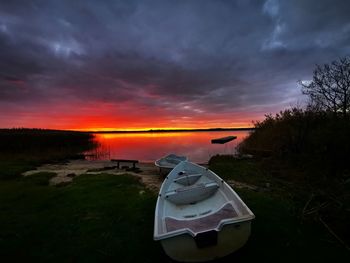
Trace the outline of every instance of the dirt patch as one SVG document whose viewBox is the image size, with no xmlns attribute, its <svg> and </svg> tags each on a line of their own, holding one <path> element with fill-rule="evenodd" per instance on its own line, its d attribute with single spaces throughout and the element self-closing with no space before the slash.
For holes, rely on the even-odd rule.
<svg viewBox="0 0 350 263">
<path fill-rule="evenodd" d="M 72 181 L 74 177 L 79 176 L 83 174 L 99 174 L 102 172 L 115 175 L 128 174 L 139 178 L 144 185 L 149 189 L 155 192 L 159 191 L 163 178 L 159 173 L 158 168 L 154 164 L 150 163 L 139 163 L 137 166 L 138 169 L 134 171 L 128 171 L 131 169 L 118 169 L 113 161 L 97 161 L 77 160 L 73 160 L 63 164 L 47 164 L 39 167 L 35 170 L 28 171 L 22 174 L 26 176 L 41 172 L 48 172 L 57 174 L 50 181 L 50 185 L 64 185 Z"/>
<path fill-rule="evenodd" d="M 52 185 L 63 186 L 69 184 L 74 178 L 83 174 L 95 174 L 106 173 L 116 175 L 128 174 L 139 178 L 146 187 L 152 191 L 158 193 L 161 185 L 165 177 L 159 174 L 159 169 L 152 163 L 138 163 L 136 171 L 128 171 L 131 169 L 118 169 L 113 161 L 99 161 L 77 160 L 73 160 L 63 164 L 47 164 L 39 167 L 35 170 L 28 171 L 22 174 L 25 176 L 31 175 L 40 172 L 48 172 L 57 174 L 48 182 Z M 228 180 L 227 183 L 234 188 L 244 188 L 256 191 L 260 189 L 256 186 L 232 180 Z"/>
<path fill-rule="evenodd" d="M 254 185 L 248 184 L 241 182 L 233 180 L 228 180 L 227 183 L 233 188 L 239 188 L 237 189 L 243 188 L 255 191 L 259 190 L 259 187 L 258 187 Z"/>
</svg>

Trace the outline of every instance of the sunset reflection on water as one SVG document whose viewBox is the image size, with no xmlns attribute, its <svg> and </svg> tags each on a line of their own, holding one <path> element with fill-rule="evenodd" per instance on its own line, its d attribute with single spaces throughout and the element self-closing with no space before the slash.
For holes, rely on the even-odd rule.
<svg viewBox="0 0 350 263">
<path fill-rule="evenodd" d="M 94 152 L 102 152 L 105 154 L 99 155 L 98 159 L 134 159 L 145 162 L 153 162 L 161 157 L 171 153 L 187 156 L 191 162 L 207 163 L 211 156 L 218 154 L 233 154 L 237 145 L 251 132 L 249 131 L 221 131 L 219 132 L 176 132 L 154 133 L 104 133 L 95 134 L 96 141 L 101 145 Z M 211 139 L 223 137 L 232 135 L 237 136 L 236 140 L 223 144 L 211 144 Z"/>
</svg>

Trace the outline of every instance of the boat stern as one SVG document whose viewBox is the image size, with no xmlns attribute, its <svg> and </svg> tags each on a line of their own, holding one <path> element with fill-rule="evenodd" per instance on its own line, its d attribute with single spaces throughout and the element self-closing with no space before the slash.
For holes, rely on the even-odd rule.
<svg viewBox="0 0 350 263">
<path fill-rule="evenodd" d="M 212 260 L 226 256 L 236 251 L 246 243 L 250 235 L 251 227 L 251 221 L 228 224 L 223 226 L 220 231 L 212 230 L 200 233 L 194 237 L 187 233 L 170 237 L 160 240 L 162 246 L 167 255 L 174 260 L 184 262 L 199 262 Z"/>
</svg>

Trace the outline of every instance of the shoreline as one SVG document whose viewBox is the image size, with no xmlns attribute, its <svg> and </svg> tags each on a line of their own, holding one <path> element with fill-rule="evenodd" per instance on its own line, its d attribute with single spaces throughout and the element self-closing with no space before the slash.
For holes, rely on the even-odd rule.
<svg viewBox="0 0 350 263">
<path fill-rule="evenodd" d="M 242 128 L 215 128 L 195 129 L 160 129 L 140 130 L 129 130 L 123 131 L 119 130 L 111 131 L 80 131 L 78 132 L 93 133 L 164 133 L 191 132 L 213 132 L 234 131 L 251 131 L 256 129 L 253 127 L 244 127 Z"/>
<path fill-rule="evenodd" d="M 157 192 L 159 191 L 163 178 L 160 174 L 158 168 L 152 163 L 140 162 L 135 170 L 121 168 L 117 168 L 115 162 L 108 160 L 67 160 L 69 161 L 59 164 L 44 164 L 32 170 L 27 171 L 21 174 L 25 177 L 34 175 L 40 173 L 54 173 L 55 175 L 50 179 L 49 184 L 54 186 L 58 186 L 68 184 L 72 182 L 74 178 L 83 175 L 96 175 L 104 173 L 115 175 L 120 175 L 127 174 L 138 178 L 146 187 L 152 191 Z"/>
<path fill-rule="evenodd" d="M 166 175 L 160 172 L 159 168 L 152 162 L 138 162 L 136 169 L 124 168 L 126 167 L 117 168 L 114 161 L 107 160 L 67 160 L 66 162 L 59 164 L 44 164 L 21 174 L 25 177 L 32 176 L 41 173 L 52 173 L 56 174 L 49 180 L 49 185 L 54 186 L 63 186 L 72 183 L 74 179 L 79 176 L 90 175 L 109 174 L 118 176 L 119 175 L 130 175 L 139 179 L 145 187 L 155 193 L 158 193 Z M 259 187 L 232 179 L 226 181 L 232 188 L 244 188 L 256 190 Z M 198 163 L 200 165 L 208 167 L 208 164 Z"/>
<path fill-rule="evenodd" d="M 65 129 L 57 129 L 35 128 L 18 128 L 15 127 L 11 128 L 0 128 L 0 132 L 54 132 L 65 133 L 63 132 L 89 133 L 87 134 L 96 133 L 161 133 L 184 132 L 211 132 L 234 131 L 251 131 L 257 129 L 253 127 L 226 128 L 208 128 L 190 129 L 192 128 L 186 129 L 160 129 L 138 130 L 121 130 L 103 131 L 93 130 L 89 131 L 85 130 Z"/>
</svg>

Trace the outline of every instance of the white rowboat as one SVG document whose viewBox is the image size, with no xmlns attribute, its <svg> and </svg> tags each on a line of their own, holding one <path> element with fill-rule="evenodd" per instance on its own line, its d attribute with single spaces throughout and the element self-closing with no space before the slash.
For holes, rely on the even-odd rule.
<svg viewBox="0 0 350 263">
<path fill-rule="evenodd" d="M 193 262 L 206 261 L 225 256 L 237 250 L 245 244 L 250 234 L 250 230 L 251 220 L 254 219 L 254 215 L 251 211 L 229 185 L 213 172 L 206 168 L 187 161 L 180 163 L 171 171 L 162 184 L 157 201 L 155 213 L 154 232 L 154 239 L 160 241 L 163 248 L 168 256 L 176 261 Z"/>
<path fill-rule="evenodd" d="M 187 161 L 188 159 L 187 157 L 183 156 L 179 156 L 175 154 L 170 154 L 166 156 L 159 159 L 155 161 L 155 165 L 161 169 L 162 170 L 169 172 L 178 164 L 182 161 Z"/>
</svg>

